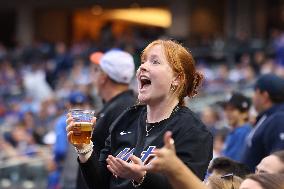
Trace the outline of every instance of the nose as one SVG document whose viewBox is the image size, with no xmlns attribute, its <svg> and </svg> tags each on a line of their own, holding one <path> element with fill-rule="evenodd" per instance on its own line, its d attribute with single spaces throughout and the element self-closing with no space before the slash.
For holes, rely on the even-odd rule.
<svg viewBox="0 0 284 189">
<path fill-rule="evenodd" d="M 142 62 L 138 69 L 136 73 L 136 77 L 137 77 L 144 72 L 148 71 L 147 70 L 147 65 L 145 64 L 146 62 L 143 63 Z"/>
<path fill-rule="evenodd" d="M 139 66 L 140 71 L 147 71 L 148 69 L 148 61 L 141 63 L 140 68 Z"/>
</svg>

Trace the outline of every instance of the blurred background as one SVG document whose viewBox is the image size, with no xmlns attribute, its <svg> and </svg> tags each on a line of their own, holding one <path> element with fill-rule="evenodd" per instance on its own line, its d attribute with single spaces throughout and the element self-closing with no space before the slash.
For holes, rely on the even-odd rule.
<svg viewBox="0 0 284 189">
<path fill-rule="evenodd" d="M 195 58 L 199 70 L 205 74 L 205 80 L 198 96 L 190 100 L 187 104 L 190 108 L 199 113 L 206 125 L 214 125 L 220 129 L 218 140 L 215 144 L 216 151 L 220 150 L 225 139 L 227 123 L 222 109 L 218 107 L 217 102 L 225 99 L 230 92 L 239 91 L 251 96 L 253 89 L 253 84 L 258 75 L 266 73 L 273 73 L 284 77 L 284 0 L 220 0 L 216 1 L 208 0 L 150 0 L 46 0 L 42 1 L 36 0 L 0 0 L 0 179 L 0 188 L 47 188 L 49 172 L 54 169 L 52 148 L 54 143 L 54 127 L 56 119 L 65 112 L 70 94 L 78 90 L 87 96 L 89 105 L 98 111 L 101 106 L 101 100 L 97 97 L 96 90 L 92 85 L 89 56 L 94 51 L 106 51 L 112 48 L 121 48 L 131 53 L 134 57 L 137 69 L 140 63 L 140 54 L 144 47 L 150 42 L 158 38 L 168 38 L 177 40 L 189 48 Z M 251 110 L 252 122 L 255 115 L 255 110 Z M 132 86 L 135 91 L 136 86 L 135 79 L 133 79 Z"/>
</svg>

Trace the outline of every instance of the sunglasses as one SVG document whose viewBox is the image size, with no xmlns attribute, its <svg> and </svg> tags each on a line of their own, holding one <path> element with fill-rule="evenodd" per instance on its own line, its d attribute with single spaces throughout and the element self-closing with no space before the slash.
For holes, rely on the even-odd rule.
<svg viewBox="0 0 284 189">
<path fill-rule="evenodd" d="M 225 179 L 229 180 L 230 179 L 232 184 L 231 189 L 234 189 L 233 181 L 234 175 L 233 173 L 228 173 L 230 174 L 226 174 L 222 176 L 221 175 L 221 179 Z"/>
</svg>

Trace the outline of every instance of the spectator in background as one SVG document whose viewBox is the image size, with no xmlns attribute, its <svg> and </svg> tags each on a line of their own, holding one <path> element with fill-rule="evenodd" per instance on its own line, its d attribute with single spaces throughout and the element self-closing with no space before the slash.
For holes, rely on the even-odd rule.
<svg viewBox="0 0 284 189">
<path fill-rule="evenodd" d="M 263 158 L 273 152 L 279 150 L 284 149 L 284 129 L 283 125 L 284 119 L 284 79 L 272 74 L 267 74 L 259 77 L 255 84 L 255 89 L 253 97 L 253 103 L 255 108 L 258 113 L 258 117 L 256 119 L 256 124 L 254 128 L 248 136 L 247 141 L 245 147 L 245 151 L 242 158 L 242 162 L 248 165 L 252 172 L 254 171 L 256 166 L 261 160 Z"/>
<path fill-rule="evenodd" d="M 213 158 L 221 156 L 221 155 L 226 137 L 228 132 L 228 128 L 226 127 L 222 127 L 221 128 L 219 111 L 216 108 L 218 107 L 212 107 L 208 106 L 204 108 L 201 113 L 201 119 L 206 126 L 208 130 L 212 133 L 213 137 Z"/>
<path fill-rule="evenodd" d="M 101 111 L 97 113 L 97 120 L 95 128 L 93 132 L 92 140 L 94 141 L 94 150 L 96 154 L 100 154 L 101 149 L 103 149 L 105 145 L 105 141 L 109 134 L 109 129 L 111 125 L 118 116 L 125 110 L 129 107 L 135 104 L 136 98 L 133 91 L 129 89 L 129 85 L 134 75 L 134 69 L 135 67 L 133 57 L 128 53 L 124 51 L 118 50 L 110 50 L 104 54 L 97 52 L 91 54 L 90 58 L 91 64 L 92 62 L 91 68 L 93 71 L 94 83 L 99 96 L 101 97 L 104 103 Z M 80 171 L 78 174 L 77 189 L 87 188 L 81 176 Z"/>
<path fill-rule="evenodd" d="M 225 144 L 226 137 L 228 133 L 228 129 L 226 128 L 221 128 L 223 129 L 218 129 L 213 139 L 214 140 L 213 143 L 213 159 L 217 157 L 223 156 L 222 155 L 222 151 L 224 147 L 224 142 Z"/>
<path fill-rule="evenodd" d="M 208 170 L 209 173 L 213 175 L 220 175 L 218 176 L 226 175 L 232 173 L 236 176 L 237 176 L 244 179 L 250 172 L 248 168 L 245 164 L 235 161 L 225 157 L 220 157 L 213 159 L 210 164 Z"/>
<path fill-rule="evenodd" d="M 262 159 L 260 163 L 257 165 L 256 169 L 256 173 L 279 173 L 283 174 L 284 172 L 284 150 L 280 150 L 282 151 L 277 151 L 266 157 Z"/>
<path fill-rule="evenodd" d="M 60 183 L 60 178 L 62 181 L 62 188 L 74 188 L 76 183 L 76 172 L 78 167 L 75 163 L 70 163 L 70 161 L 73 162 L 77 157 L 75 152 L 68 144 L 66 133 L 66 112 L 64 112 L 57 120 L 55 124 L 55 132 L 56 138 L 55 143 L 53 149 L 54 159 L 53 165 L 49 166 L 53 168 L 49 174 L 48 181 L 48 189 L 54 189 L 58 188 Z M 70 94 L 68 101 L 66 105 L 66 109 L 79 108 L 85 109 L 89 109 L 87 98 L 84 94 L 78 91 L 75 91 Z"/>
<path fill-rule="evenodd" d="M 207 181 L 206 183 L 209 189 L 238 189 L 241 184 L 242 180 L 240 177 L 236 176 L 233 174 L 228 174 L 226 175 L 218 176 L 214 175 L 210 176 Z"/>
<path fill-rule="evenodd" d="M 284 33 L 281 31 L 276 31 L 277 34 L 275 36 L 274 45 L 275 55 L 277 67 L 276 73 L 282 76 L 284 76 Z"/>
<path fill-rule="evenodd" d="M 218 112 L 214 109 L 208 106 L 204 108 L 201 114 L 201 119 L 206 126 L 208 130 L 212 133 L 213 137 L 216 135 L 218 128 L 218 123 L 220 118 Z"/>
<path fill-rule="evenodd" d="M 249 110 L 251 103 L 250 99 L 240 93 L 233 92 L 229 100 L 222 103 L 225 113 L 225 117 L 227 118 L 229 126 L 231 127 L 231 131 L 227 136 L 225 141 L 224 148 L 222 153 L 223 155 L 232 159 L 238 161 L 241 159 L 242 154 L 244 150 L 245 140 L 252 128 L 250 124 L 248 123 L 249 117 Z"/>
</svg>

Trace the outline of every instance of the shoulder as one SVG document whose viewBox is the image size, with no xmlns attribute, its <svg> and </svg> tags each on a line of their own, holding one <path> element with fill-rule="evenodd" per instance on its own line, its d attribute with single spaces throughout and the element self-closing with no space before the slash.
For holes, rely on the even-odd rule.
<svg viewBox="0 0 284 189">
<path fill-rule="evenodd" d="M 107 104 L 106 107 L 105 111 L 117 112 L 118 111 L 122 111 L 129 107 L 133 106 L 135 103 L 136 99 L 133 92 L 129 91 L 125 92 L 124 92 L 116 97 Z M 122 112 L 118 112 L 120 113 Z"/>
<path fill-rule="evenodd" d="M 269 125 L 269 127 L 277 127 L 280 126 L 281 128 L 284 121 L 284 112 L 280 111 L 282 112 L 277 112 L 269 116 L 265 122 L 262 124 Z M 283 128 L 284 130 L 284 127 Z"/>
<path fill-rule="evenodd" d="M 138 118 L 141 114 L 142 113 L 146 111 L 146 106 L 142 105 L 135 105 L 127 108 L 122 112 L 114 122 L 111 127 L 111 131 L 112 130 L 117 126 L 115 125 L 122 125 L 122 124 L 130 122 L 135 119 L 139 119 Z"/>
<path fill-rule="evenodd" d="M 242 126 L 238 128 L 237 128 L 236 132 L 239 133 L 246 133 L 251 131 L 252 130 L 252 126 L 248 124 Z"/>
<path fill-rule="evenodd" d="M 136 96 L 134 92 L 132 90 L 128 90 L 124 92 L 120 95 L 119 94 L 119 99 L 125 99 L 132 100 L 136 100 Z"/>
<path fill-rule="evenodd" d="M 180 122 L 186 125 L 190 126 L 190 123 L 194 123 L 196 126 L 205 127 L 205 126 L 197 115 L 197 114 L 192 111 L 188 108 L 184 106 L 181 106 L 179 112 L 178 110 L 177 117 L 178 117 Z"/>
<path fill-rule="evenodd" d="M 177 113 L 176 118 L 177 123 L 175 125 L 179 127 L 183 132 L 188 132 L 192 131 L 199 132 L 209 133 L 209 132 L 203 123 L 197 115 L 197 114 L 192 111 L 188 108 L 184 106 L 183 105 Z"/>
<path fill-rule="evenodd" d="M 60 125 L 58 126 L 56 127 L 63 126 L 65 127 L 66 125 L 66 120 L 67 118 L 65 114 L 63 115 L 61 115 L 61 116 L 57 118 L 56 123 L 56 125 Z"/>
</svg>

